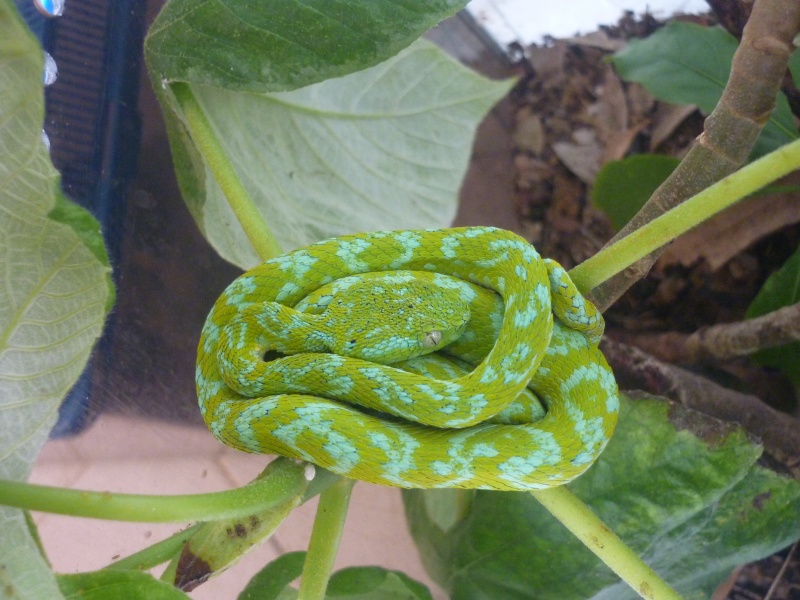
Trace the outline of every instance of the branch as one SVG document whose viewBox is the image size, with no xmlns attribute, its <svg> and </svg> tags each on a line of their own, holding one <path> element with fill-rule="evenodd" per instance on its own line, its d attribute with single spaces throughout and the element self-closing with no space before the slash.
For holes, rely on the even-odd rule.
<svg viewBox="0 0 800 600">
<path fill-rule="evenodd" d="M 794 170 L 800 167 L 800 138 L 775 150 L 731 174 L 632 232 L 623 238 L 607 246 L 596 254 L 569 271 L 569 275 L 577 287 L 585 294 L 587 290 L 598 289 L 600 285 L 650 253 L 751 193 Z"/>
<path fill-rule="evenodd" d="M 705 121 L 703 133 L 672 175 L 659 187 L 645 206 L 609 243 L 623 237 L 739 168 L 748 157 L 762 128 L 774 107 L 778 91 L 787 67 L 789 57 L 794 48 L 792 40 L 800 29 L 800 2 L 788 2 L 784 0 L 756 0 L 749 20 L 743 31 L 741 42 L 734 56 L 730 77 L 717 106 Z M 589 294 L 589 299 L 603 312 L 636 281 L 646 274 L 659 255 L 658 250 L 625 271 L 600 285 Z"/>
<path fill-rule="evenodd" d="M 243 517 L 275 507 L 292 497 L 303 493 L 309 483 L 304 479 L 304 466 L 288 459 L 278 459 L 269 464 L 260 477 L 247 485 L 228 491 L 186 495 L 142 495 L 68 489 L 0 479 L 0 504 L 28 510 L 75 516 L 110 520 L 159 523 L 164 522 L 179 522 Z"/>
<path fill-rule="evenodd" d="M 604 338 L 601 348 L 615 374 L 621 388 L 641 390 L 675 400 L 683 405 L 724 421 L 738 423 L 749 432 L 759 437 L 768 455 L 796 478 L 800 480 L 800 424 L 797 419 L 773 409 L 754 396 L 728 389 L 685 370 L 662 362 L 634 347 Z"/>
<path fill-rule="evenodd" d="M 680 596 L 665 582 L 634 552 L 626 545 L 576 496 L 564 485 L 530 492 L 539 502 L 589 549 L 638 594 L 643 598 L 650 600 L 680 600 Z"/>
<path fill-rule="evenodd" d="M 676 332 L 648 335 L 645 342 L 641 336 L 626 336 L 625 340 L 645 343 L 648 350 L 652 351 L 660 357 L 669 357 L 670 362 L 689 364 L 727 361 L 739 357 L 751 355 L 759 350 L 779 346 L 800 340 L 800 302 L 756 318 L 732 323 L 725 323 L 703 328 L 691 334 Z"/>
<path fill-rule="evenodd" d="M 282 254 L 280 246 L 228 158 L 211 124 L 188 84 L 184 83 L 172 83 L 171 89 L 184 117 L 186 126 L 195 145 L 229 204 L 247 237 L 261 259 L 266 260 Z"/>
<path fill-rule="evenodd" d="M 306 557 L 297 598 L 301 600 L 323 600 L 338 549 L 355 480 L 342 478 L 321 493 L 308 550 Z"/>
</svg>

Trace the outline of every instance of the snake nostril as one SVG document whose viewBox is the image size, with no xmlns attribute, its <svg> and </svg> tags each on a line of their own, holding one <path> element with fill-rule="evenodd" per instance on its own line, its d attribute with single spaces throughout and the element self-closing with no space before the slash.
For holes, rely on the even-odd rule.
<svg viewBox="0 0 800 600">
<path fill-rule="evenodd" d="M 285 355 L 277 351 L 273 350 L 268 350 L 263 354 L 262 358 L 264 362 L 270 362 L 277 359 L 284 357 Z"/>
</svg>

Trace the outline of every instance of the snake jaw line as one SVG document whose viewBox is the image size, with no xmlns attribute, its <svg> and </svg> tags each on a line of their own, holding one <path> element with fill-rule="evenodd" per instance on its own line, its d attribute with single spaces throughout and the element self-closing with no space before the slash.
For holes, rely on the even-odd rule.
<svg viewBox="0 0 800 600">
<path fill-rule="evenodd" d="M 241 276 L 223 293 L 206 321 L 198 348 L 197 388 L 202 415 L 216 436 L 230 446 L 253 452 L 276 453 L 313 462 L 338 474 L 379 484 L 406 487 L 452 487 L 527 491 L 560 485 L 577 477 L 594 462 L 613 432 L 618 413 L 617 384 L 596 344 L 603 330 L 602 316 L 579 293 L 564 270 L 515 234 L 493 228 L 475 227 L 458 229 L 367 233 L 333 238 L 271 260 Z M 309 481 L 317 472 L 310 462 L 303 467 Z"/>
</svg>

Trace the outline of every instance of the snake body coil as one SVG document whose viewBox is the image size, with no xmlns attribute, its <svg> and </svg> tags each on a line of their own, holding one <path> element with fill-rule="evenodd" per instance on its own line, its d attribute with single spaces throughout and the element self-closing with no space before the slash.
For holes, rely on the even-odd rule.
<svg viewBox="0 0 800 600">
<path fill-rule="evenodd" d="M 513 233 L 492 228 L 476 227 L 442 230 L 376 232 L 330 239 L 270 260 L 237 278 L 218 299 L 204 326 L 199 344 L 196 381 L 201 412 L 210 430 L 223 442 L 241 450 L 300 458 L 354 479 L 407 488 L 459 487 L 504 490 L 527 490 L 564 484 L 586 470 L 604 448 L 616 423 L 618 409 L 617 386 L 597 344 L 604 328 L 601 315 L 579 293 L 558 263 L 541 258 L 532 246 Z"/>
</svg>

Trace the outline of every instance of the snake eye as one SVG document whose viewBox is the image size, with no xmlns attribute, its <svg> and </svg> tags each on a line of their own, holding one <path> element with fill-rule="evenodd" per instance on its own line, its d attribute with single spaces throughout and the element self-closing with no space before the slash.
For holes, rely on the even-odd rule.
<svg viewBox="0 0 800 600">
<path fill-rule="evenodd" d="M 423 338 L 422 345 L 427 348 L 431 348 L 436 346 L 442 341 L 443 335 L 441 331 L 432 331 L 426 333 Z"/>
</svg>

